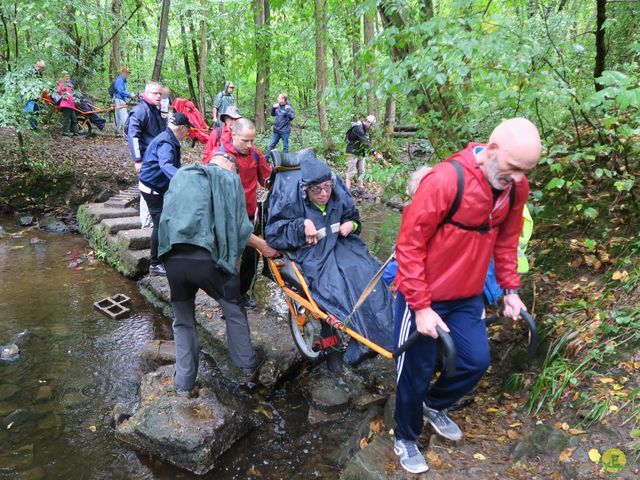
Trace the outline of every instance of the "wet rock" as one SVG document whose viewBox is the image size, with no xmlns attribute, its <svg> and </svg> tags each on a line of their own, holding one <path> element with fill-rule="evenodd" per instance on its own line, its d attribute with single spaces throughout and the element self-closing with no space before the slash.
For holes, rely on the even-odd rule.
<svg viewBox="0 0 640 480">
<path fill-rule="evenodd" d="M 28 216 L 20 216 L 17 222 L 18 224 L 19 225 L 24 227 L 32 225 L 35 221 L 35 217 L 34 216 L 30 216 L 26 215 Z"/>
<path fill-rule="evenodd" d="M 117 403 L 114 408 L 112 412 L 111 424 L 112 428 L 116 428 L 125 421 L 131 419 L 130 409 L 128 406 L 122 403 Z"/>
<path fill-rule="evenodd" d="M 33 462 L 34 453 L 33 450 L 33 444 L 28 444 L 12 450 L 10 453 L 0 456 L 0 473 L 4 470 L 14 472 L 17 470 L 23 470 L 31 466 Z"/>
<path fill-rule="evenodd" d="M 335 449 L 330 458 L 332 464 L 344 466 L 360 448 L 360 442 L 362 438 L 368 438 L 371 429 L 371 425 L 374 420 L 382 416 L 384 410 L 379 406 L 374 406 L 368 410 L 364 416 L 343 443 Z"/>
<path fill-rule="evenodd" d="M 19 391 L 20 389 L 19 387 L 13 384 L 2 384 L 4 385 L 0 385 L 0 401 L 4 401 L 9 399 Z"/>
<path fill-rule="evenodd" d="M 68 233 L 69 229 L 67 225 L 53 216 L 46 216 L 40 220 L 39 225 L 40 229 L 47 232 L 56 233 Z"/>
<path fill-rule="evenodd" d="M 18 360 L 20 351 L 19 348 L 16 344 L 9 344 L 0 347 L 0 360 L 9 361 Z"/>
<path fill-rule="evenodd" d="M 531 434 L 525 437 L 516 444 L 511 452 L 511 456 L 516 460 L 530 458 L 538 454 L 542 455 L 557 454 L 569 446 L 569 435 L 564 431 L 553 428 L 553 426 L 545 424 L 538 424 Z"/>
<path fill-rule="evenodd" d="M 175 341 L 159 340 L 151 340 L 146 343 L 143 348 L 143 356 L 149 360 L 157 361 L 161 363 L 175 363 Z"/>
<path fill-rule="evenodd" d="M 389 480 L 412 479 L 425 479 L 430 477 L 426 475 L 411 475 L 404 472 L 397 461 L 397 458 L 393 450 L 393 441 L 390 435 L 384 434 L 377 437 L 366 447 L 353 456 L 340 476 L 340 480 Z"/>
<path fill-rule="evenodd" d="M 326 413 L 333 413 L 342 412 L 349 408 L 349 395 L 344 386 L 338 384 L 334 377 L 324 377 L 311 389 L 309 401 L 311 407 Z"/>
<path fill-rule="evenodd" d="M 36 403 L 40 403 L 50 401 L 53 397 L 53 388 L 48 385 L 41 385 L 38 389 L 34 397 L 33 402 Z"/>
<path fill-rule="evenodd" d="M 387 430 L 394 429 L 395 425 L 394 417 L 396 396 L 394 393 L 388 399 L 385 404 L 384 409 L 384 423 Z"/>
<path fill-rule="evenodd" d="M 3 430 L 7 429 L 16 428 L 28 422 L 32 417 L 31 413 L 24 409 L 19 408 L 3 418 L 0 422 L 0 426 Z"/>
<path fill-rule="evenodd" d="M 0 236 L 5 235 L 7 233 L 5 228 L 1 226 L 0 227 Z"/>
<path fill-rule="evenodd" d="M 116 438 L 134 449 L 156 456 L 171 464 L 200 475 L 205 473 L 213 468 L 218 457 L 255 426 L 256 418 L 245 405 L 238 402 L 227 392 L 215 392 L 212 387 L 204 386 L 200 388 L 198 396 L 190 399 L 176 396 L 172 388 L 173 366 L 165 366 L 152 373 L 145 375 L 140 388 L 141 402 L 140 406 L 130 419 L 124 421 L 116 428 Z M 213 381 L 206 381 L 205 385 L 216 385 Z"/>
<path fill-rule="evenodd" d="M 39 480 L 44 479 L 46 474 L 44 468 L 40 466 L 32 468 L 21 473 L 17 475 L 16 480 Z"/>
<path fill-rule="evenodd" d="M 353 398 L 353 405 L 357 410 L 364 411 L 374 406 L 384 404 L 387 398 L 387 396 L 381 394 L 368 392 Z"/>
</svg>

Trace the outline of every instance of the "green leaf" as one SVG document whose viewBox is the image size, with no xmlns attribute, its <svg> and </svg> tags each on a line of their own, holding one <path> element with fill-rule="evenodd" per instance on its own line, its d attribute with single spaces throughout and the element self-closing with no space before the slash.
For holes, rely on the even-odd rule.
<svg viewBox="0 0 640 480">
<path fill-rule="evenodd" d="M 587 218 L 592 220 L 598 217 L 599 213 L 595 208 L 589 207 L 590 208 L 586 208 L 583 212 L 583 215 Z"/>
<path fill-rule="evenodd" d="M 556 177 L 553 178 L 553 179 L 549 181 L 545 187 L 545 189 L 549 190 L 556 189 L 561 189 L 565 184 L 566 183 L 564 179 Z"/>
</svg>

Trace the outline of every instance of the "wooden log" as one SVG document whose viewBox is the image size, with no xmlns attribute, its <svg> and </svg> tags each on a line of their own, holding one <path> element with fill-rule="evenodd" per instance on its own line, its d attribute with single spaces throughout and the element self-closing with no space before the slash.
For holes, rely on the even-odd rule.
<svg viewBox="0 0 640 480">
<path fill-rule="evenodd" d="M 394 130 L 393 137 L 396 138 L 412 138 L 417 136 L 417 132 L 406 132 L 408 131 L 396 132 Z"/>
<path fill-rule="evenodd" d="M 418 130 L 418 126 L 414 125 L 395 125 L 394 127 L 394 131 L 397 132 L 414 132 Z"/>
</svg>

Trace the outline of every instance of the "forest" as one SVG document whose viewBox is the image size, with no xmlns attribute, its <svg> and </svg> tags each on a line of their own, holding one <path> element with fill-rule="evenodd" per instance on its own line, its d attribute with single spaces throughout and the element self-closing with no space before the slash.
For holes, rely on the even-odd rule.
<svg viewBox="0 0 640 480">
<path fill-rule="evenodd" d="M 408 175 L 426 161 L 424 156 L 412 154 L 415 143 L 426 146 L 432 162 L 442 161 L 471 141 L 484 141 L 502 119 L 525 116 L 538 126 L 544 146 L 542 158 L 532 175 L 529 208 L 536 224 L 529 252 L 533 273 L 526 278 L 528 301 L 539 311 L 542 353 L 538 363 L 511 373 L 501 386 L 505 392 L 526 392 L 529 414 L 574 408 L 583 426 L 603 424 L 625 426 L 621 442 L 634 459 L 640 454 L 640 364 L 638 356 L 640 317 L 640 2 L 629 0 L 157 0 L 5 0 L 0 7 L 0 127 L 13 133 L 1 142 L 8 154 L 0 163 L 2 170 L 18 176 L 64 174 L 56 159 L 41 153 L 36 145 L 57 135 L 55 127 L 30 132 L 22 107 L 68 71 L 78 89 L 101 105 L 109 105 L 108 87 L 125 65 L 130 70 L 129 91 L 139 93 L 152 78 L 171 88 L 175 96 L 192 100 L 210 123 L 214 98 L 228 80 L 234 82 L 236 102 L 242 114 L 253 119 L 259 132 L 258 147 L 265 149 L 272 122 L 269 109 L 283 91 L 296 111 L 291 140 L 293 150 L 311 146 L 340 171 L 345 171 L 344 135 L 351 122 L 373 114 L 378 121 L 371 135 L 378 156 L 368 159 L 367 180 L 383 201 L 404 200 Z M 48 65 L 42 79 L 27 74 L 41 58 Z"/>
</svg>

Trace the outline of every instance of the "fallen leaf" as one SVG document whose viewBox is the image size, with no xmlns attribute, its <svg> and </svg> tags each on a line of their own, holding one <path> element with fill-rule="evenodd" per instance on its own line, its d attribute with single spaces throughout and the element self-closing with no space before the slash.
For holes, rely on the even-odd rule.
<svg viewBox="0 0 640 480">
<path fill-rule="evenodd" d="M 570 461 L 572 455 L 576 447 L 570 447 L 565 449 L 561 452 L 559 456 L 559 460 L 562 462 L 566 462 Z"/>
<path fill-rule="evenodd" d="M 89 430 L 92 432 L 96 432 L 97 429 L 95 425 L 91 425 L 90 427 L 89 425 Z"/>
<path fill-rule="evenodd" d="M 486 409 L 487 414 L 488 413 L 498 413 L 500 410 L 498 408 L 490 407 Z"/>
<path fill-rule="evenodd" d="M 615 412 L 619 410 L 619 407 L 615 405 L 611 405 L 609 408 L 609 409 L 611 412 Z"/>
<path fill-rule="evenodd" d="M 382 428 L 382 423 L 381 419 L 374 419 L 370 424 L 370 432 L 374 434 L 377 434 L 381 432 Z"/>
<path fill-rule="evenodd" d="M 616 271 L 613 273 L 611 278 L 616 281 L 621 280 L 625 280 L 627 279 L 629 275 L 627 271 L 625 270 L 623 271 Z"/>
<path fill-rule="evenodd" d="M 428 464 L 432 467 L 437 468 L 441 466 L 442 465 L 442 461 L 436 452 L 432 451 L 428 451 L 426 455 L 428 462 Z"/>
<path fill-rule="evenodd" d="M 588 455 L 591 461 L 596 464 L 600 462 L 601 456 L 601 455 L 597 449 L 593 448 L 589 450 Z"/>
<path fill-rule="evenodd" d="M 584 430 L 577 429 L 573 428 L 571 428 L 570 430 L 569 428 L 569 433 L 573 435 L 580 435 L 588 433 Z"/>
<path fill-rule="evenodd" d="M 359 443 L 359 448 L 362 449 L 366 448 L 368 445 L 368 441 L 366 437 L 362 437 Z"/>
<path fill-rule="evenodd" d="M 517 439 L 519 435 L 518 434 L 515 430 L 508 430 L 507 433 L 508 438 L 512 440 L 513 440 Z"/>
<path fill-rule="evenodd" d="M 608 377 L 604 377 L 599 379 L 601 383 L 607 384 L 612 383 L 614 383 L 615 380 L 612 378 Z"/>
<path fill-rule="evenodd" d="M 483 461 L 487 459 L 486 458 L 483 454 L 479 453 L 477 453 L 473 455 L 473 458 L 479 460 Z"/>
<path fill-rule="evenodd" d="M 516 428 L 521 426 L 523 424 L 519 423 L 514 423 L 509 426 L 512 428 Z"/>
</svg>

